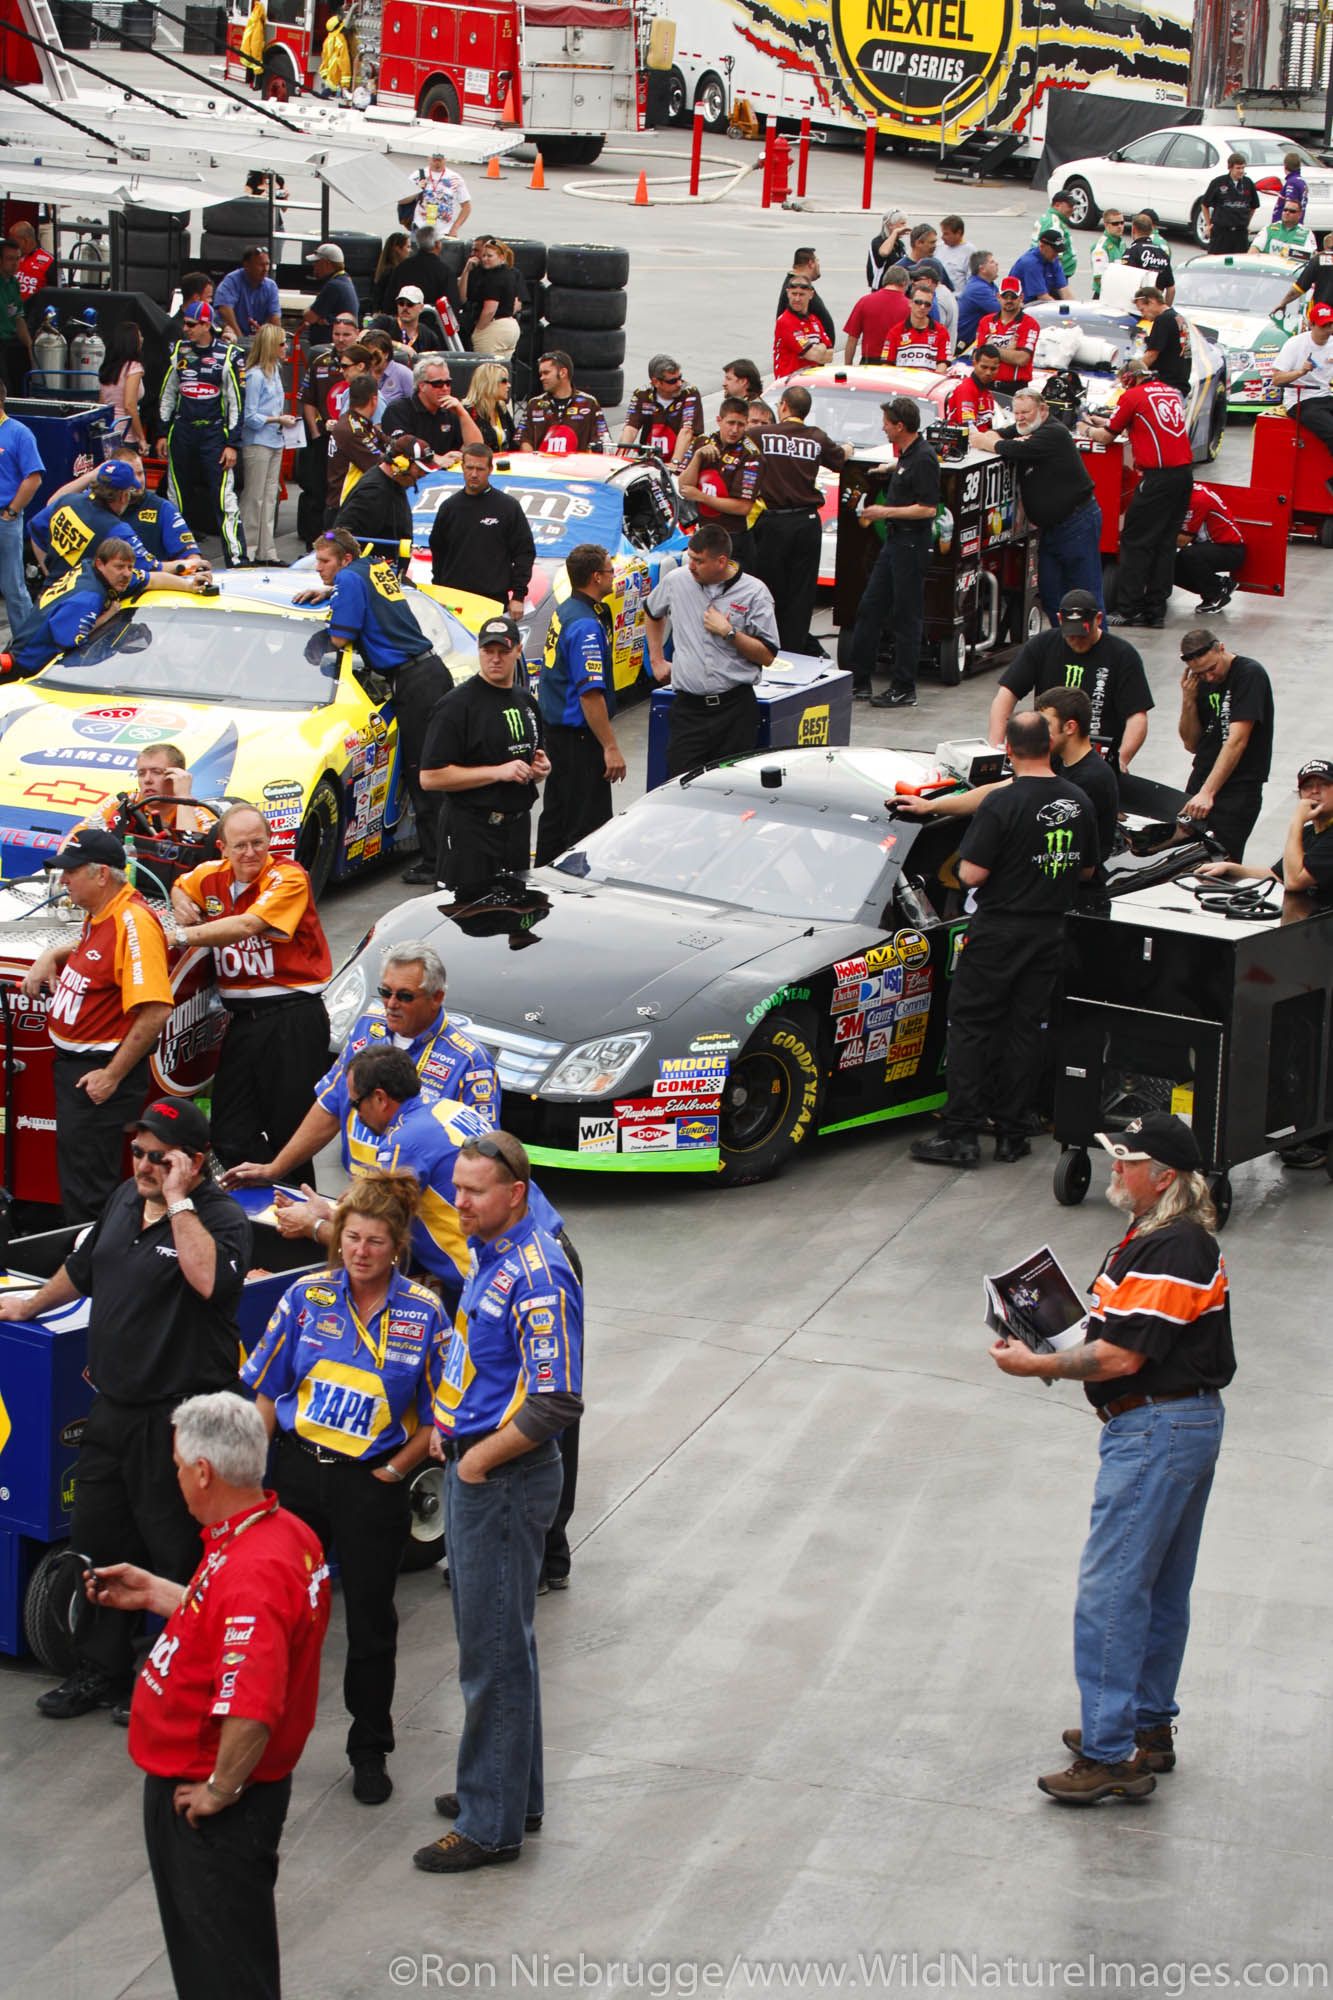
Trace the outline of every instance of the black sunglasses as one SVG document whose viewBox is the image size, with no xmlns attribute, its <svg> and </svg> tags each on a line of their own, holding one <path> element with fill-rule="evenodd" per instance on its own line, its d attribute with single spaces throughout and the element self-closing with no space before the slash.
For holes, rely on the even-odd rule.
<svg viewBox="0 0 1333 2000">
<path fill-rule="evenodd" d="M 1190 664 L 1220 649 L 1216 641 L 1208 646 L 1189 653 L 1182 653 L 1180 657 L 1184 663 Z"/>
<path fill-rule="evenodd" d="M 420 989 L 413 990 L 405 989 L 395 989 L 381 984 L 377 989 L 378 995 L 382 1001 L 396 1000 L 404 1004 L 411 1002 L 422 996 Z"/>
<path fill-rule="evenodd" d="M 159 1165 L 165 1161 L 166 1151 L 153 1151 L 132 1143 L 130 1149 L 132 1158 L 152 1164 Z"/>
<path fill-rule="evenodd" d="M 511 1181 L 516 1181 L 520 1178 L 515 1172 L 500 1147 L 496 1138 L 490 1135 L 485 1135 L 467 1141 L 463 1149 L 465 1153 L 476 1155 L 500 1164 Z"/>
</svg>

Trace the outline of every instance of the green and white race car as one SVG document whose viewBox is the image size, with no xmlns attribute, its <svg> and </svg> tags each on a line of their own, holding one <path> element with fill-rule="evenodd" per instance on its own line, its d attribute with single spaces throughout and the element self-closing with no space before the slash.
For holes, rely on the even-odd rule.
<svg viewBox="0 0 1333 2000">
<path fill-rule="evenodd" d="M 1281 345 L 1303 324 L 1303 301 L 1295 299 L 1279 317 L 1274 311 L 1301 267 L 1301 261 L 1274 255 L 1198 256 L 1177 269 L 1174 306 L 1185 308 L 1211 335 L 1226 357 L 1229 411 L 1254 413 L 1281 402 L 1281 392 L 1272 386 L 1272 374 Z"/>
</svg>

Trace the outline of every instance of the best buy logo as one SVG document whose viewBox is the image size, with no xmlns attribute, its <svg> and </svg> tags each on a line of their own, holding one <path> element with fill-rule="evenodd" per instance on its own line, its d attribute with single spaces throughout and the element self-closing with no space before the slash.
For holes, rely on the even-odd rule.
<svg viewBox="0 0 1333 2000">
<path fill-rule="evenodd" d="M 0 1396 L 0 1454 L 2 1454 L 8 1442 L 12 1428 L 11 1421 L 2 1396 Z"/>
</svg>

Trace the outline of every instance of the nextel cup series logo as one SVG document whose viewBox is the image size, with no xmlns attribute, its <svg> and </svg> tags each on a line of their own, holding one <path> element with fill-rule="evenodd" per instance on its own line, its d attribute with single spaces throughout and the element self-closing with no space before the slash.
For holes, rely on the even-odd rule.
<svg viewBox="0 0 1333 2000">
<path fill-rule="evenodd" d="M 950 122 L 982 95 L 1009 53 L 1013 30 L 1013 0 L 832 0 L 832 19 L 837 52 L 853 84 L 878 113 L 921 119 L 941 115 L 947 98 Z"/>
</svg>

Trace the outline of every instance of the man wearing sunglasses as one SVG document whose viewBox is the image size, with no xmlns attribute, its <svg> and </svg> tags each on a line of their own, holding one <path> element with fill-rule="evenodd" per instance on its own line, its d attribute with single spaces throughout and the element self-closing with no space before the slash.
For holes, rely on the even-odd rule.
<svg viewBox="0 0 1333 2000">
<path fill-rule="evenodd" d="M 481 433 L 471 413 L 454 393 L 446 357 L 430 354 L 417 361 L 413 371 L 414 391 L 411 397 L 401 398 L 387 405 L 382 426 L 390 437 L 403 433 L 422 440 L 432 454 L 437 468 L 456 463 L 464 445 L 481 443 Z"/>
<path fill-rule="evenodd" d="M 79 1444 L 70 1540 L 96 1567 L 129 1561 L 184 1584 L 200 1561 L 199 1533 L 178 1488 L 173 1457 L 172 1410 L 184 1397 L 239 1387 L 237 1308 L 250 1259 L 251 1232 L 245 1215 L 209 1175 L 210 1132 L 203 1114 L 190 1102 L 161 1100 L 148 1105 L 130 1125 L 132 1177 L 117 1188 L 98 1220 L 36 1295 L 0 1297 L 0 1320 L 25 1321 L 88 1297 L 88 1371 L 97 1389 Z M 79 1634 L 77 1667 L 63 1683 L 37 1698 L 39 1712 L 56 1720 L 111 1706 L 116 1721 L 127 1721 L 138 1615 L 96 1606 Z"/>
<path fill-rule="evenodd" d="M 694 438 L 703 431 L 703 411 L 698 389 L 684 384 L 680 364 L 667 354 L 656 354 L 649 362 L 649 386 L 635 392 L 629 403 L 619 441 L 622 446 L 643 444 L 679 467 L 689 458 Z"/>
<path fill-rule="evenodd" d="M 1180 651 L 1183 664 L 1179 735 L 1194 758 L 1181 820 L 1203 827 L 1224 845 L 1227 858 L 1238 863 L 1261 810 L 1263 786 L 1270 773 L 1274 723 L 1273 692 L 1267 673 L 1257 661 L 1229 652 L 1210 630 L 1195 627 L 1182 636 Z"/>
</svg>

